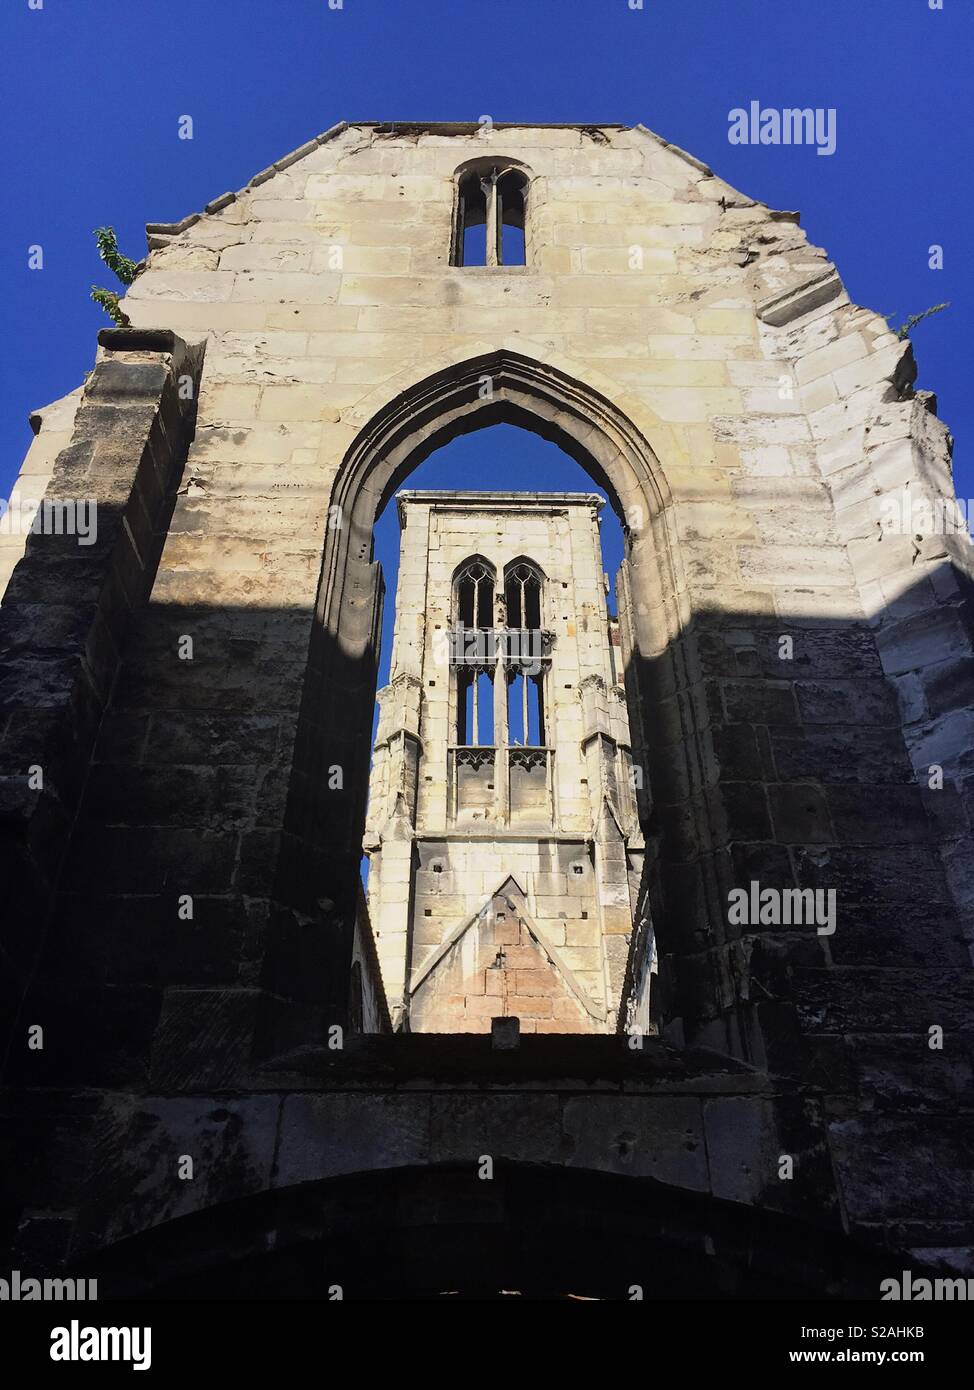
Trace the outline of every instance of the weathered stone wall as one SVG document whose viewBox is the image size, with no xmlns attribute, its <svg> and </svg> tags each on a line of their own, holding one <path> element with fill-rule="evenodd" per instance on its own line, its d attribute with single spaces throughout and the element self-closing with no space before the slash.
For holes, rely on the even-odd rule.
<svg viewBox="0 0 974 1390">
<path fill-rule="evenodd" d="M 61 450 L 69 444 L 83 388 L 79 387 L 61 399 L 31 414 L 30 421 L 34 436 L 7 502 L 7 509 L 0 518 L 0 599 L 6 588 L 14 568 L 24 555 L 27 537 L 35 521 L 39 503 L 51 483 L 56 459 Z"/>
<path fill-rule="evenodd" d="M 260 1062 L 322 1041 L 327 1024 L 346 1017 L 382 583 L 370 563 L 371 516 L 414 463 L 460 428 L 512 417 L 565 444 L 607 487 L 628 529 L 620 613 L 631 717 L 645 741 L 651 795 L 644 890 L 660 945 L 664 1024 L 674 1042 L 704 1042 L 799 1086 L 821 1164 L 784 1193 L 767 1165 L 789 1140 L 779 1121 L 771 1148 L 742 1138 L 733 1107 L 707 1142 L 712 1161 L 761 1174 L 760 1190 L 817 1216 L 840 1209 L 846 1229 L 920 1250 L 970 1247 L 970 875 L 970 544 L 886 534 L 872 509 L 888 488 L 950 492 L 947 436 L 911 387 L 911 356 L 878 316 L 851 305 L 834 270 L 787 214 L 754 203 L 642 128 L 496 128 L 488 143 L 471 128 L 338 127 L 177 228 L 150 228 L 150 261 L 123 301 L 132 323 L 207 345 L 197 424 L 148 603 L 139 590 L 107 667 L 82 654 L 100 600 L 29 545 L 2 608 L 10 670 L 5 696 L 6 843 L 13 855 L 15 943 L 41 914 L 33 880 L 61 883 L 45 955 L 11 1036 L 11 1077 L 37 1086 L 14 1104 L 19 1153 L 45 1152 L 45 1172 L 18 1168 L 23 1248 L 57 1253 L 108 1237 L 107 1207 L 88 1207 L 90 1193 L 131 1183 L 131 1139 L 166 1113 L 136 1225 L 238 1194 L 228 1172 L 170 1196 L 170 1161 L 218 1108 L 261 1154 L 242 1187 L 267 1185 L 280 1111 L 260 1090 Z M 456 167 L 493 151 L 529 169 L 527 266 L 482 270 L 448 266 Z M 136 508 L 151 479 L 137 460 L 166 405 L 166 361 L 148 362 L 136 393 L 108 348 L 50 484 L 65 494 L 72 451 L 126 421 L 105 500 Z M 727 890 L 750 882 L 837 890 L 836 933 L 727 921 Z M 24 854 L 24 769 L 40 761 L 69 793 L 46 859 Z M 49 602 L 71 633 L 37 628 L 31 605 Z M 482 1152 L 475 1106 L 452 1100 L 469 1119 L 465 1152 Z M 128 533 L 120 524 L 109 550 L 124 586 Z M 44 1053 L 25 1051 L 25 1017 L 48 1030 Z M 492 406 L 476 395 L 484 366 L 497 377 Z M 57 734 L 51 749 L 34 729 L 34 704 Z M 158 483 L 171 506 L 177 446 Z M 64 743 L 80 704 L 84 737 Z M 324 773 L 336 764 L 348 774 L 333 792 Z"/>
<path fill-rule="evenodd" d="M 80 887 L 64 869 L 99 734 L 136 616 L 147 600 L 193 428 L 202 355 L 168 331 L 105 330 L 99 358 L 79 400 L 67 412 L 74 425 L 70 444 L 56 455 L 45 494 L 43 528 L 19 539 L 26 552 L 14 566 L 0 613 L 3 720 L 0 779 L 0 866 L 6 893 L 2 1013 L 15 1076 L 43 1076 L 51 1052 L 67 1063 L 87 1014 L 83 990 L 54 1003 L 77 978 L 69 962 L 60 958 L 58 933 L 47 931 L 58 887 Z M 35 1022 L 44 1029 L 48 1056 L 24 1057 L 31 1019 L 25 998 L 44 951 L 54 951 L 55 969 L 40 971 L 46 1003 Z M 112 1000 L 87 996 L 87 1006 L 110 1028 Z M 99 942 L 82 933 L 82 953 L 98 949 Z M 97 877 L 99 858 L 96 852 L 87 870 Z M 50 989 L 51 975 L 63 984 Z M 82 915 L 94 907 L 85 900 Z"/>
</svg>

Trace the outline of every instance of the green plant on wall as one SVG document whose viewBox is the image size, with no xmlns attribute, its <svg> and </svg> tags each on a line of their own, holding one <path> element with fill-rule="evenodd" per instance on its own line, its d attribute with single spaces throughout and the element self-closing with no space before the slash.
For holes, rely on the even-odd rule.
<svg viewBox="0 0 974 1390">
<path fill-rule="evenodd" d="M 112 227 L 99 227 L 94 232 L 100 258 L 124 286 L 128 286 L 134 280 L 138 269 L 137 263 L 119 252 L 116 235 Z M 101 306 L 112 320 L 120 326 L 128 326 L 129 320 L 119 306 L 120 293 L 92 285 L 90 298 Z"/>
<path fill-rule="evenodd" d="M 949 301 L 932 306 L 917 314 L 909 315 L 906 319 L 898 328 L 891 325 L 892 330 L 900 340 L 906 339 L 914 327 L 927 318 L 939 313 L 950 307 Z M 892 314 L 885 316 L 887 323 L 898 315 Z"/>
</svg>

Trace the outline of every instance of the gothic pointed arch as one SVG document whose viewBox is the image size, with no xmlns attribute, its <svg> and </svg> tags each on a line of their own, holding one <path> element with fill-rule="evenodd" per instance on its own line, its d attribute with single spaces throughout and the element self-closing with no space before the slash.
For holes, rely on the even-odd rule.
<svg viewBox="0 0 974 1390">
<path fill-rule="evenodd" d="M 452 578 L 454 621 L 458 626 L 470 628 L 489 628 L 493 626 L 493 609 L 496 580 L 496 567 L 484 556 L 475 553 L 470 555 L 456 567 Z"/>
<path fill-rule="evenodd" d="M 539 629 L 543 627 L 543 594 L 546 576 L 537 561 L 526 555 L 519 555 L 512 560 L 504 567 L 504 598 L 507 622 L 510 628 Z"/>
<path fill-rule="evenodd" d="M 336 925 L 344 921 L 358 875 L 367 797 L 370 736 L 382 602 L 382 574 L 372 558 L 372 529 L 378 514 L 420 461 L 458 435 L 500 423 L 518 425 L 558 445 L 604 489 L 623 526 L 626 552 L 619 581 L 627 603 L 626 689 L 631 725 L 654 788 L 653 807 L 661 850 L 647 859 L 658 878 L 664 857 L 679 863 L 700 858 L 700 846 L 713 841 L 712 805 L 705 797 L 683 806 L 693 767 L 703 759 L 695 707 L 688 705 L 680 739 L 663 741 L 646 735 L 660 725 L 672 695 L 674 670 L 693 663 L 682 650 L 687 601 L 662 457 L 681 458 L 676 439 L 645 404 L 564 358 L 541 361 L 506 343 L 468 355 L 446 354 L 421 379 L 404 372 L 346 413 L 345 422 L 357 428 L 334 478 L 330 514 L 342 520 L 327 533 L 286 814 L 286 852 L 279 857 L 277 898 L 298 913 L 314 913 L 321 899 L 332 905 Z M 330 935 L 331 974 L 340 985 L 331 1017 L 343 1007 L 351 952 L 341 927 Z M 346 770 L 342 789 L 330 790 L 321 770 L 336 763 Z M 625 972 L 625 941 L 614 968 L 620 980 Z M 666 816 L 668 798 L 682 804 L 678 813 Z M 713 863 L 701 861 L 703 875 L 715 876 Z"/>
</svg>

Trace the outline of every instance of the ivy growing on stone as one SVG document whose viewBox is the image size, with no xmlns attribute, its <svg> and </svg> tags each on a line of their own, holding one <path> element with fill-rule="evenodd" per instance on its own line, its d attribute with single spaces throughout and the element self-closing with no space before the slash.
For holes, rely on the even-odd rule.
<svg viewBox="0 0 974 1390">
<path fill-rule="evenodd" d="M 99 227 L 94 232 L 100 258 L 115 275 L 122 284 L 127 286 L 134 280 L 138 271 L 138 263 L 122 254 L 118 248 L 116 234 L 112 227 Z M 128 318 L 120 308 L 119 293 L 96 286 L 92 286 L 90 298 L 96 303 L 100 305 L 114 322 L 121 326 L 127 326 L 129 322 Z"/>
<path fill-rule="evenodd" d="M 121 310 L 119 302 L 119 293 L 92 285 L 90 296 L 93 301 L 102 307 L 108 316 L 119 326 L 129 326 L 128 316 Z"/>
</svg>

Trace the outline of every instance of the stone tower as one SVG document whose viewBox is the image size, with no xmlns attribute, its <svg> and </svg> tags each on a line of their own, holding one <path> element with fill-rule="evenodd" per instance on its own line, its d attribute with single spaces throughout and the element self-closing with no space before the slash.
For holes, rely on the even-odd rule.
<svg viewBox="0 0 974 1390">
<path fill-rule="evenodd" d="M 11 515 L 26 516 L 44 487 L 39 529 L 0 531 L 0 835 L 4 1131 L 13 1179 L 1 1209 L 11 1269 L 95 1265 L 111 1288 L 306 1290 L 322 1278 L 360 1297 L 469 1287 L 560 1289 L 624 1300 L 628 1288 L 875 1295 L 880 1272 L 971 1261 L 972 1146 L 974 616 L 970 535 L 922 523 L 953 500 L 949 437 L 911 354 L 880 315 L 850 302 L 838 272 L 790 212 L 771 209 L 642 126 L 340 123 L 177 223 L 148 225 L 148 253 L 79 390 L 39 413 Z M 365 828 L 384 581 L 373 555 L 373 523 L 420 462 L 459 434 L 504 422 L 554 441 L 585 469 L 623 524 L 618 645 L 608 640 L 587 500 L 519 499 L 516 544 L 471 520 L 480 500 L 408 498 L 396 673 L 384 700 L 371 828 Z M 511 563 L 523 564 L 525 631 L 553 634 L 535 655 L 553 692 L 525 745 L 497 743 L 514 656 L 490 650 L 476 682 L 430 655 L 455 627 L 507 631 Z M 567 1031 L 528 1033 L 514 1052 L 465 1029 L 482 957 L 510 1010 L 544 986 Z M 621 771 L 629 757 L 620 688 L 642 782 L 636 830 Z M 656 1036 L 639 1036 L 654 941 Z M 371 923 L 360 880 L 363 848 L 378 852 Z M 497 1160 L 489 1202 L 475 1172 L 481 1154 Z M 564 535 L 572 531 L 574 592 L 565 604 Z M 493 755 L 480 744 L 493 669 Z M 794 915 L 820 895 L 834 897 L 831 918 Z M 181 1155 L 194 1156 L 195 1181 L 174 1180 Z"/>
<path fill-rule="evenodd" d="M 413 1032 L 486 1032 L 492 1016 L 518 1016 L 526 1032 L 608 1032 L 616 1030 L 642 869 L 643 845 L 635 791 L 642 760 L 633 757 L 618 623 L 607 614 L 598 527 L 602 499 L 594 495 L 406 492 L 397 497 L 402 537 L 390 684 L 379 692 L 380 715 L 371 782 L 366 847 L 371 856 L 369 903 L 385 990 L 394 1019 L 406 1018 Z M 644 981 L 652 944 L 644 928 L 637 971 Z"/>
</svg>

